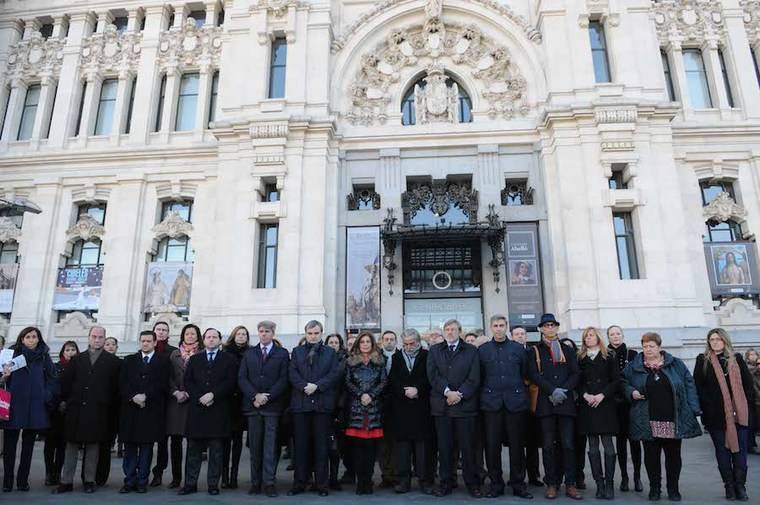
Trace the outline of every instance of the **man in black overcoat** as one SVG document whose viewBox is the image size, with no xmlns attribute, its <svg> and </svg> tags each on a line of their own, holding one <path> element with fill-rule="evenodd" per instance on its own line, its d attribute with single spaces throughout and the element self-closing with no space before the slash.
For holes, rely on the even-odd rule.
<svg viewBox="0 0 760 505">
<path fill-rule="evenodd" d="M 542 451 L 545 470 L 546 498 L 553 499 L 557 497 L 557 489 L 561 482 L 562 472 L 559 467 L 559 455 L 555 454 L 555 441 L 561 446 L 567 497 L 574 499 L 583 499 L 576 487 L 575 428 L 576 405 L 574 395 L 579 377 L 579 369 L 575 351 L 568 345 L 561 342 L 558 335 L 559 325 L 553 314 L 542 314 L 539 327 L 543 339 L 532 348 L 533 356 L 529 355 L 529 372 L 530 380 L 539 387 L 536 411 L 536 416 L 540 421 L 543 439 Z M 537 360 L 534 353 L 538 353 Z"/>
<path fill-rule="evenodd" d="M 203 342 L 205 350 L 194 355 L 189 359 L 185 372 L 184 384 L 189 397 L 185 436 L 188 440 L 185 484 L 178 494 L 185 495 L 197 492 L 197 486 L 204 449 L 208 449 L 208 465 L 207 472 L 208 494 L 219 495 L 219 481 L 221 476 L 223 453 L 223 440 L 230 436 L 231 429 L 229 415 L 230 403 L 237 381 L 237 361 L 230 353 L 221 352 L 221 333 L 213 328 L 207 328 L 203 335 Z"/>
<path fill-rule="evenodd" d="M 168 356 L 156 352 L 156 334 L 152 331 L 142 331 L 139 337 L 140 350 L 124 359 L 121 368 L 120 389 L 121 399 L 119 440 L 125 444 L 123 462 L 124 484 L 119 493 L 128 493 L 133 491 L 144 493 L 148 484 L 154 444 L 164 438 L 166 425 L 166 401 L 168 396 L 170 367 Z"/>
<path fill-rule="evenodd" d="M 395 489 L 396 493 L 407 493 L 411 486 L 411 460 L 415 460 L 415 470 L 422 493 L 430 494 L 433 480 L 430 463 L 431 457 L 432 419 L 430 411 L 430 383 L 427 376 L 427 365 L 428 351 L 421 348 L 421 338 L 417 330 L 411 328 L 402 332 L 402 349 L 395 352 L 392 358 L 388 386 L 394 415 L 390 419 L 386 418 L 385 426 L 391 424 L 394 439 L 396 472 L 398 483 Z"/>
<path fill-rule="evenodd" d="M 111 429 L 119 400 L 119 382 L 121 361 L 115 356 L 103 350 L 107 331 L 102 326 L 95 326 L 90 329 L 88 340 L 88 350 L 75 357 L 65 371 L 61 379 L 62 401 L 65 412 L 65 431 L 66 447 L 60 485 L 55 489 L 53 493 L 63 493 L 72 491 L 74 474 L 76 470 L 80 446 L 84 446 L 84 489 L 86 493 L 94 493 L 95 485 L 99 443 L 110 443 L 112 436 Z"/>
<path fill-rule="evenodd" d="M 242 359 L 238 376 L 238 383 L 242 398 L 242 410 L 247 419 L 249 437 L 251 468 L 251 487 L 248 494 L 259 494 L 263 483 L 265 494 L 270 497 L 277 496 L 275 481 L 279 447 L 277 440 L 280 418 L 285 410 L 289 385 L 288 375 L 289 355 L 286 350 L 274 344 L 276 324 L 270 321 L 261 321 L 258 325 L 259 344 L 248 349 Z"/>
<path fill-rule="evenodd" d="M 487 497 L 497 497 L 504 494 L 504 482 L 502 474 L 502 445 L 506 437 L 509 446 L 510 466 L 509 483 L 515 496 L 531 499 L 532 495 L 527 492 L 525 481 L 525 446 L 530 407 L 527 389 L 525 382 L 528 372 L 527 352 L 523 345 L 507 340 L 507 318 L 502 315 L 494 315 L 490 320 L 491 340 L 481 345 L 478 349 L 481 368 L 481 383 L 480 406 L 484 416 L 487 466 L 491 485 Z"/>
<path fill-rule="evenodd" d="M 459 447 L 462 453 L 462 469 L 464 480 L 470 495 L 476 498 L 482 497 L 479 478 L 476 472 L 475 454 L 473 446 L 478 410 L 478 390 L 480 383 L 480 368 L 477 348 L 461 340 L 461 324 L 453 318 L 444 324 L 444 341 L 431 347 L 427 362 L 427 373 L 431 386 L 430 404 L 437 434 L 440 483 L 433 493 L 438 497 L 451 494 L 456 480 L 456 463 L 455 445 Z"/>
</svg>

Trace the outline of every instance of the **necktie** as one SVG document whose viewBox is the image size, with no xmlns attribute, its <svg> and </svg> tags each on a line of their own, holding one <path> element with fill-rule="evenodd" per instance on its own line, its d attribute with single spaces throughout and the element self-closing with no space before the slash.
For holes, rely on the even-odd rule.
<svg viewBox="0 0 760 505">
<path fill-rule="evenodd" d="M 268 356 L 267 347 L 262 347 L 262 361 L 264 362 L 266 361 Z"/>
<path fill-rule="evenodd" d="M 449 345 L 449 349 L 452 354 L 454 353 L 456 346 L 454 345 Z"/>
<path fill-rule="evenodd" d="M 143 358 L 143 361 L 146 366 L 149 362 L 149 356 L 145 355 Z"/>
<path fill-rule="evenodd" d="M 214 361 L 214 356 L 215 352 L 210 352 L 208 355 L 208 359 L 209 363 Z"/>
</svg>

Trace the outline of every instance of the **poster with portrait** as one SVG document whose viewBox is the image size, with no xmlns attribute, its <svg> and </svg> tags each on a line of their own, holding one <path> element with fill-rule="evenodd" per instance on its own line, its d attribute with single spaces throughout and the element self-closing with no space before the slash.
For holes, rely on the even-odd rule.
<svg viewBox="0 0 760 505">
<path fill-rule="evenodd" d="M 18 263 L 0 263 L 0 313 L 11 313 L 12 311 L 18 268 Z"/>
<path fill-rule="evenodd" d="M 718 243 L 714 242 L 705 244 L 705 255 L 709 273 L 711 290 L 713 295 L 723 296 L 759 293 L 760 289 L 754 245 L 752 242 L 728 242 Z"/>
<path fill-rule="evenodd" d="M 174 311 L 179 312 L 189 310 L 191 291 L 193 262 L 153 262 L 148 264 L 144 302 L 144 312 L 149 313 L 164 311 Z"/>
<path fill-rule="evenodd" d="M 95 266 L 93 267 L 67 267 L 59 270 L 53 301 L 53 310 L 83 310 L 94 311 L 98 310 L 101 294 L 103 271 L 103 266 Z"/>
<path fill-rule="evenodd" d="M 540 263 L 540 254 L 538 238 L 538 224 L 534 222 L 528 223 L 507 223 L 505 232 L 507 288 L 509 326 L 521 325 L 531 330 L 536 327 L 544 310 Z"/>
<path fill-rule="evenodd" d="M 380 306 L 380 272 L 381 268 L 380 259 L 380 229 L 376 226 L 347 228 L 346 275 L 346 329 L 379 329 L 381 324 Z"/>
</svg>

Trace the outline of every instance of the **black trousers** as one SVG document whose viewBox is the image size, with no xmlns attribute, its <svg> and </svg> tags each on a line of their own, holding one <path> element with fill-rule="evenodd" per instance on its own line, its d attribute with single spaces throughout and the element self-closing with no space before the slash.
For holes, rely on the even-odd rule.
<svg viewBox="0 0 760 505">
<path fill-rule="evenodd" d="M 377 455 L 378 439 L 364 439 L 352 437 L 353 463 L 357 478 L 357 484 L 359 488 L 368 489 L 372 486 L 372 479 Z"/>
<path fill-rule="evenodd" d="M 183 436 L 179 435 L 170 435 L 160 440 L 156 445 L 156 463 L 152 470 L 153 476 L 161 476 L 169 465 L 169 459 L 171 462 L 172 481 L 181 482 L 182 476 L 183 448 Z"/>
<path fill-rule="evenodd" d="M 541 437 L 540 424 L 534 415 L 530 412 L 528 420 L 525 449 L 526 457 L 526 465 L 528 477 L 532 480 L 540 480 L 539 457 L 539 447 L 541 447 Z"/>
<path fill-rule="evenodd" d="M 3 450 L 3 462 L 4 468 L 3 487 L 7 489 L 12 488 L 14 480 L 14 473 L 18 440 L 22 439 L 20 458 L 16 480 L 17 483 L 23 485 L 28 484 L 29 476 L 34 444 L 38 431 L 34 430 L 5 429 L 3 432 L 4 441 Z"/>
<path fill-rule="evenodd" d="M 439 474 L 441 486 L 445 488 L 452 488 L 456 481 L 456 458 L 455 445 L 458 445 L 462 455 L 462 471 L 465 484 L 469 487 L 476 487 L 480 485 L 476 467 L 475 450 L 472 442 L 475 435 L 475 417 L 458 417 L 434 416 L 438 446 L 438 456 L 440 468 Z"/>
<path fill-rule="evenodd" d="M 96 479 L 95 481 L 98 486 L 104 486 L 108 481 L 110 476 L 111 466 L 111 449 L 114 443 L 112 439 L 112 442 L 98 443 L 98 463 L 96 469 Z M 82 473 L 82 479 L 84 483 L 84 473 Z"/>
<path fill-rule="evenodd" d="M 544 461 L 545 479 L 547 485 L 558 486 L 562 480 L 562 471 L 560 467 L 560 461 L 564 469 L 565 484 L 569 486 L 575 486 L 576 480 L 575 435 L 574 430 L 575 418 L 568 416 L 551 415 L 540 418 L 543 440 L 542 452 Z"/>
<path fill-rule="evenodd" d="M 650 441 L 643 441 L 644 457 L 644 462 L 650 484 L 650 488 L 661 489 L 661 454 L 664 453 L 665 457 L 665 463 L 667 490 L 677 490 L 682 465 L 681 454 L 681 439 L 669 439 L 655 438 Z"/>
<path fill-rule="evenodd" d="M 628 471 L 627 467 L 628 455 L 628 447 L 630 444 L 630 451 L 633 468 L 634 479 L 640 478 L 640 474 L 642 462 L 642 447 L 640 441 L 629 439 L 626 433 L 625 435 L 616 435 L 616 444 L 618 461 L 623 479 L 628 479 Z"/>
<path fill-rule="evenodd" d="M 238 431 L 233 431 L 231 437 L 225 440 L 223 446 L 223 480 L 227 479 L 237 481 L 239 465 L 242 451 L 244 430 L 240 430 Z"/>
<path fill-rule="evenodd" d="M 208 457 L 207 480 L 208 489 L 213 489 L 218 488 L 222 469 L 223 445 L 224 438 L 214 438 L 212 439 L 188 439 L 188 444 L 186 460 L 186 466 L 185 487 L 190 488 L 196 488 L 199 477 L 202 460 L 202 454 L 205 449 L 208 449 Z"/>
<path fill-rule="evenodd" d="M 330 428 L 333 415 L 313 412 L 308 413 L 293 413 L 294 439 L 294 448 L 293 452 L 294 466 L 294 487 L 302 488 L 306 486 L 312 464 L 315 475 L 315 485 L 320 490 L 326 490 L 328 486 L 328 464 L 329 453 L 328 448 Z"/>
<path fill-rule="evenodd" d="M 64 460 L 66 443 L 61 433 L 50 431 L 45 435 L 44 448 L 44 457 L 46 472 L 46 478 L 51 480 L 55 483 L 59 483 Z"/>
<path fill-rule="evenodd" d="M 489 479 L 493 488 L 503 490 L 504 484 L 502 465 L 502 444 L 506 439 L 509 449 L 509 463 L 510 467 L 509 482 L 510 488 L 523 490 L 526 488 L 525 479 L 526 470 L 525 455 L 525 446 L 528 418 L 528 411 L 515 413 L 503 409 L 496 412 L 484 412 L 486 457 Z"/>
<path fill-rule="evenodd" d="M 414 473 L 418 479 L 421 485 L 431 485 L 433 480 L 432 469 L 430 462 L 432 454 L 430 441 L 425 439 L 420 440 L 394 440 L 395 448 L 396 474 L 399 482 L 409 484 L 412 476 L 412 459 L 414 459 Z"/>
</svg>

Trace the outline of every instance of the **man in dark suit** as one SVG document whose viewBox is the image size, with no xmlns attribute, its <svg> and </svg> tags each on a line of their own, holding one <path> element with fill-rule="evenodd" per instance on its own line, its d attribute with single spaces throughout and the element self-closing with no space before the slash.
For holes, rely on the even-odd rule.
<svg viewBox="0 0 760 505">
<path fill-rule="evenodd" d="M 154 443 L 165 437 L 166 415 L 166 400 L 168 395 L 170 370 L 168 356 L 156 353 L 156 334 L 152 331 L 142 331 L 139 337 L 140 351 L 125 358 L 121 368 L 120 388 L 121 400 L 119 440 L 125 444 L 123 467 L 125 478 L 120 493 L 134 492 L 145 493 L 147 488 Z"/>
<path fill-rule="evenodd" d="M 430 383 L 427 377 L 427 363 L 428 351 L 422 349 L 420 335 L 415 329 L 411 328 L 404 331 L 402 335 L 402 349 L 393 354 L 388 385 L 394 416 L 389 419 L 394 439 L 396 471 L 398 482 L 395 488 L 396 493 L 407 493 L 411 486 L 411 459 L 415 460 L 415 470 L 421 490 L 424 494 L 430 494 L 433 477 L 430 471 L 431 445 Z"/>
<path fill-rule="evenodd" d="M 525 456 L 528 481 L 531 486 L 541 487 L 543 484 L 540 477 L 539 462 L 539 455 L 538 450 L 540 446 L 540 426 L 537 422 L 533 412 L 529 412 L 529 417 L 525 445 Z M 525 327 L 521 325 L 516 325 L 511 328 L 510 332 L 511 340 L 521 345 L 529 354 L 529 359 L 534 359 L 535 355 L 532 349 L 533 343 L 527 343 L 527 332 Z M 530 381 L 526 379 L 526 385 L 531 385 Z"/>
<path fill-rule="evenodd" d="M 265 494 L 270 497 L 277 496 L 275 485 L 278 446 L 277 435 L 279 420 L 285 409 L 289 384 L 288 379 L 289 353 L 284 349 L 273 344 L 277 324 L 270 321 L 262 321 L 258 325 L 259 344 L 247 350 L 241 362 L 238 378 L 238 382 L 242 398 L 242 410 L 248 421 L 251 468 L 251 486 L 248 494 L 259 494 L 263 483 Z"/>
<path fill-rule="evenodd" d="M 504 494 L 504 482 L 502 474 L 502 445 L 506 433 L 509 448 L 510 462 L 509 484 L 512 488 L 515 496 L 531 499 L 532 495 L 527 492 L 525 481 L 525 454 L 524 450 L 528 419 L 529 401 L 525 380 L 527 376 L 527 354 L 523 345 L 507 340 L 507 321 L 504 315 L 495 315 L 489 320 L 492 339 L 478 348 L 481 370 L 482 385 L 480 399 L 480 407 L 484 414 L 487 465 L 491 487 L 486 497 L 497 497 Z"/>
<path fill-rule="evenodd" d="M 153 478 L 150 483 L 150 487 L 156 487 L 161 485 L 162 481 L 162 475 L 168 465 L 169 459 L 168 436 L 164 435 L 157 443 L 156 454 L 156 464 L 152 470 Z M 164 355 L 169 358 L 174 350 L 178 348 L 169 344 L 170 328 L 169 324 L 165 321 L 156 321 L 153 326 L 153 332 L 156 334 L 157 340 L 155 351 L 159 354 Z"/>
<path fill-rule="evenodd" d="M 229 405 L 237 380 L 237 361 L 230 353 L 221 352 L 221 333 L 213 328 L 207 328 L 203 335 L 204 351 L 194 355 L 189 359 L 185 373 L 185 387 L 189 397 L 188 402 L 189 406 L 185 434 L 188 440 L 185 484 L 178 494 L 185 495 L 197 492 L 197 483 L 201 467 L 203 450 L 208 448 L 208 467 L 207 471 L 208 493 L 212 495 L 219 495 L 219 481 L 221 476 L 223 453 L 223 440 L 230 435 Z"/>
<path fill-rule="evenodd" d="M 431 412 L 434 418 L 438 445 L 438 456 L 440 467 L 440 483 L 433 493 L 438 497 L 451 494 L 456 481 L 455 450 L 455 441 L 462 453 L 462 468 L 464 480 L 470 495 L 476 498 L 482 497 L 479 478 L 476 472 L 475 454 L 472 442 L 475 436 L 476 420 L 478 409 L 478 389 L 480 382 L 480 368 L 477 348 L 461 340 L 461 324 L 453 318 L 444 324 L 444 341 L 431 347 L 427 362 L 427 375 L 432 387 L 430 396 Z"/>
<path fill-rule="evenodd" d="M 320 322 L 313 320 L 305 325 L 306 342 L 293 350 L 289 367 L 289 380 L 292 387 L 291 392 L 290 410 L 293 418 L 294 440 L 294 483 L 287 495 L 297 495 L 304 492 L 310 470 L 314 468 L 316 488 L 320 496 L 328 496 L 328 440 L 333 413 L 336 406 L 338 381 L 342 380 L 337 353 L 321 342 L 323 328 Z M 310 449 L 313 444 L 314 450 L 313 456 Z"/>
<path fill-rule="evenodd" d="M 567 496 L 573 499 L 583 499 L 576 487 L 576 468 L 574 422 L 576 413 L 574 393 L 579 377 L 579 370 L 576 355 L 573 349 L 560 341 L 558 334 L 559 325 L 553 314 L 543 314 L 539 323 L 542 339 L 533 349 L 534 356 L 529 356 L 529 374 L 531 381 L 539 387 L 536 411 L 536 416 L 540 421 L 543 438 L 543 446 L 542 451 L 545 470 L 546 498 L 553 499 L 557 497 L 557 489 L 561 482 L 562 473 L 559 467 L 559 455 L 555 454 L 555 441 L 561 446 Z"/>
<path fill-rule="evenodd" d="M 77 465 L 79 449 L 84 444 L 84 489 L 86 493 L 94 493 L 99 447 L 99 443 L 110 443 L 112 437 L 111 428 L 119 399 L 119 382 L 121 361 L 115 356 L 103 350 L 107 331 L 102 326 L 95 326 L 90 329 L 88 350 L 75 357 L 65 371 L 61 379 L 62 401 L 65 412 L 65 430 L 66 448 L 60 485 L 53 492 L 62 493 L 73 491 L 73 478 Z"/>
</svg>

